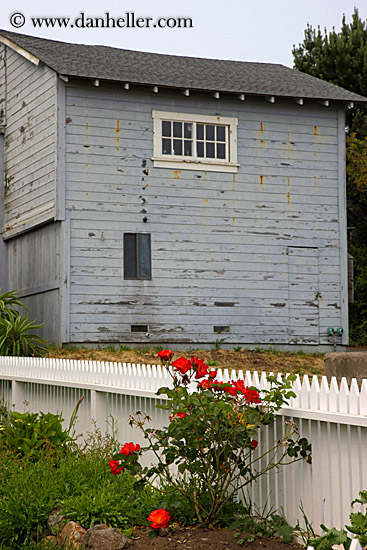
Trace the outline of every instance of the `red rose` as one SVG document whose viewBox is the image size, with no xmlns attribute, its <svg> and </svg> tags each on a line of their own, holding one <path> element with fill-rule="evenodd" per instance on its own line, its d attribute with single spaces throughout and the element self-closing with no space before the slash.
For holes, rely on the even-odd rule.
<svg viewBox="0 0 367 550">
<path fill-rule="evenodd" d="M 151 512 L 147 519 L 148 521 L 152 522 L 150 527 L 154 529 L 165 528 L 170 520 L 170 516 L 168 512 L 164 509 L 160 508 Z"/>
<path fill-rule="evenodd" d="M 195 376 L 196 380 L 202 378 L 208 374 L 208 367 L 204 362 L 204 360 L 199 360 L 196 356 L 194 359 L 194 356 L 191 360 L 192 365 L 196 372 Z"/>
<path fill-rule="evenodd" d="M 235 387 L 231 385 L 232 386 L 227 386 L 224 388 L 226 393 L 227 393 L 233 396 L 236 396 L 237 391 Z"/>
<path fill-rule="evenodd" d="M 119 466 L 119 462 L 112 459 L 111 459 L 109 463 L 109 466 L 111 471 L 115 476 L 121 473 L 121 471 L 125 468 Z"/>
<path fill-rule="evenodd" d="M 130 442 L 131 443 L 126 443 L 121 449 L 119 453 L 120 454 L 124 454 L 125 456 L 129 456 L 136 452 L 140 451 L 140 445 L 138 444 L 135 445 L 134 443 Z"/>
<path fill-rule="evenodd" d="M 248 388 L 245 388 L 245 391 L 242 392 L 243 396 L 244 396 L 247 403 L 252 403 L 257 404 L 261 402 L 260 398 L 259 397 L 259 392 L 255 391 L 257 390 L 252 390 Z"/>
<path fill-rule="evenodd" d="M 258 445 L 258 441 L 254 440 L 252 440 L 250 444 L 252 448 L 253 447 L 255 449 L 256 449 Z"/>
<path fill-rule="evenodd" d="M 192 362 L 187 359 L 183 357 L 180 358 L 172 362 L 172 366 L 183 375 L 187 373 L 192 367 Z"/>
<path fill-rule="evenodd" d="M 213 379 L 214 378 L 216 377 L 217 372 L 215 370 L 211 370 L 209 373 L 209 377 Z"/>
<path fill-rule="evenodd" d="M 172 412 L 169 417 L 169 419 L 171 422 L 176 420 L 176 418 L 184 418 L 188 415 L 186 413 L 182 412 L 178 412 L 176 413 Z"/>
<path fill-rule="evenodd" d="M 163 361 L 169 361 L 173 355 L 173 351 L 168 349 L 164 350 L 158 351 L 157 358 L 159 358 Z"/>
</svg>

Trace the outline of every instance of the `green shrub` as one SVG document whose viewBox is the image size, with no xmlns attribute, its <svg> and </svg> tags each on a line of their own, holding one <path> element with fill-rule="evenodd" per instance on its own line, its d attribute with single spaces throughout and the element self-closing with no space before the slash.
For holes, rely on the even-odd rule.
<svg viewBox="0 0 367 550">
<path fill-rule="evenodd" d="M 0 427 L 0 442 L 3 447 L 14 453 L 15 456 L 20 457 L 26 456 L 30 459 L 37 460 L 45 449 L 56 448 L 61 449 L 66 448 L 66 444 L 71 441 L 68 431 L 63 429 L 62 424 L 63 419 L 61 415 L 49 413 L 10 412 L 4 417 Z"/>
<path fill-rule="evenodd" d="M 40 324 L 36 324 L 32 321 L 29 321 L 26 314 L 23 318 L 16 307 L 20 307 L 28 311 L 22 300 L 19 299 L 16 291 L 11 291 L 0 295 L 0 355 L 5 356 L 41 356 L 45 354 L 47 350 L 45 346 L 46 342 L 43 338 L 34 332 L 43 326 Z"/>
</svg>

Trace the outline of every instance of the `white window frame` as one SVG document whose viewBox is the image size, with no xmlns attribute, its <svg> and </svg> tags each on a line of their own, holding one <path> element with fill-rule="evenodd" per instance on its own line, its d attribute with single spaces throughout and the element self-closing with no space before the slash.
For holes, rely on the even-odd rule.
<svg viewBox="0 0 367 550">
<path fill-rule="evenodd" d="M 222 172 L 237 173 L 238 166 L 237 161 L 237 131 L 238 119 L 229 117 L 215 116 L 160 111 L 152 110 L 153 124 L 153 155 L 152 159 L 155 167 L 159 168 L 182 169 Z M 226 126 L 226 159 L 205 158 L 194 156 L 190 157 L 179 155 L 162 155 L 162 121 L 172 121 L 193 123 L 193 152 L 196 152 L 196 140 L 195 123 L 204 124 L 222 125 Z"/>
</svg>

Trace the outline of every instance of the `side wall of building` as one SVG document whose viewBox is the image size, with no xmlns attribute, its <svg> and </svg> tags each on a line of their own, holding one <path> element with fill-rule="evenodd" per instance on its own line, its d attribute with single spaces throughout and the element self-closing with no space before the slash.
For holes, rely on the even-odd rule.
<svg viewBox="0 0 367 550">
<path fill-rule="evenodd" d="M 327 327 L 343 326 L 346 340 L 346 319 L 340 307 L 347 294 L 341 284 L 344 269 L 340 246 L 341 239 L 339 182 L 342 177 L 338 155 L 339 109 L 335 106 L 325 107 L 315 102 L 307 102 L 302 106 L 281 99 L 272 105 L 264 99 L 240 101 L 233 97 L 214 99 L 208 94 L 195 94 L 185 97 L 177 92 L 161 91 L 157 94 L 140 88 L 124 89 L 103 84 L 99 87 L 69 83 L 66 90 L 66 216 L 70 223 L 70 340 L 74 342 L 153 342 L 177 344 L 213 344 L 217 339 L 226 344 L 329 344 Z M 238 118 L 238 174 L 153 167 L 153 133 L 152 110 L 232 117 Z M 123 270 L 123 236 L 125 232 L 151 234 L 152 280 L 125 280 Z M 149 335 L 132 332 L 131 325 L 147 325 Z"/>
<path fill-rule="evenodd" d="M 62 340 L 60 322 L 61 311 L 60 268 L 61 264 L 60 235 L 61 227 L 60 223 L 51 223 L 25 233 L 8 241 L 8 289 L 17 290 L 21 298 L 29 310 L 29 318 L 39 323 L 44 323 L 44 327 L 38 332 L 50 342 L 58 343 Z"/>
<path fill-rule="evenodd" d="M 4 200 L 4 238 L 9 238 L 28 230 L 54 218 L 55 212 L 56 182 L 56 130 L 57 108 L 56 73 L 42 64 L 36 65 L 7 46 L 5 50 L 5 70 L 0 78 L 5 78 L 6 95 L 5 110 L 5 152 L 4 167 L 5 177 Z"/>
<path fill-rule="evenodd" d="M 0 248 L 3 263 L 0 269 L 8 290 L 16 290 L 29 309 L 29 319 L 45 325 L 39 332 L 50 342 L 62 341 L 60 321 L 61 315 L 60 285 L 61 271 L 61 234 L 60 223 L 54 223 L 56 206 L 57 148 L 57 78 L 54 72 L 43 64 L 36 65 L 9 47 L 1 45 L 0 57 L 3 63 L 0 67 L 0 106 L 4 130 L 4 166 L 0 199 L 2 203 L 2 236 Z"/>
</svg>

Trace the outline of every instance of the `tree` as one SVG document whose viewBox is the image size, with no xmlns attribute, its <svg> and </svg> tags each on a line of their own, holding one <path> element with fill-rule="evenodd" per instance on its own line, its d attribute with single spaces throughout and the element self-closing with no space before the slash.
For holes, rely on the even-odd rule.
<svg viewBox="0 0 367 550">
<path fill-rule="evenodd" d="M 298 47 L 294 46 L 292 52 L 294 59 L 294 67 L 300 71 L 335 84 L 360 95 L 367 96 L 367 22 L 362 21 L 359 17 L 357 8 L 355 8 L 351 23 L 347 24 L 343 14 L 341 31 L 337 33 L 334 29 L 328 34 L 325 28 L 323 35 L 319 26 L 316 32 L 308 23 L 305 33 L 304 41 Z M 358 138 L 367 137 L 367 107 L 356 107 L 348 110 L 346 119 L 349 133 L 355 133 Z"/>
<path fill-rule="evenodd" d="M 350 310 L 351 341 L 360 344 L 367 344 L 367 195 L 367 108 L 363 106 L 356 106 L 346 111 L 347 137 L 346 159 L 347 163 L 348 245 L 349 251 L 354 257 L 355 281 L 355 301 Z M 331 31 L 322 33 L 319 26 L 316 32 L 308 23 L 303 43 L 293 47 L 294 68 L 347 89 L 363 96 L 367 96 L 367 22 L 360 19 L 357 8 L 355 8 L 351 23 L 347 24 L 343 14 L 341 32 Z"/>
</svg>

